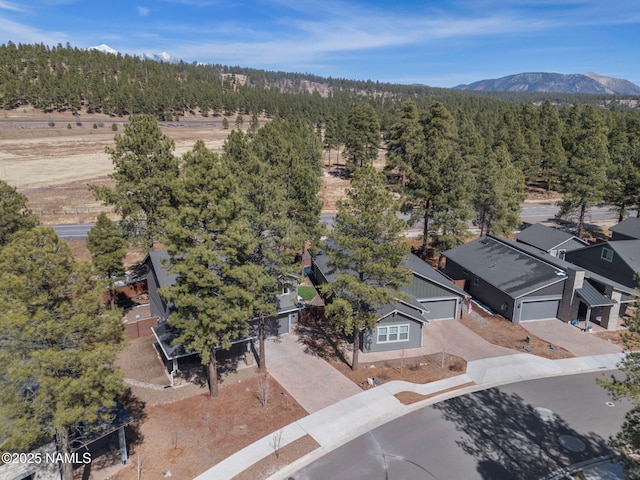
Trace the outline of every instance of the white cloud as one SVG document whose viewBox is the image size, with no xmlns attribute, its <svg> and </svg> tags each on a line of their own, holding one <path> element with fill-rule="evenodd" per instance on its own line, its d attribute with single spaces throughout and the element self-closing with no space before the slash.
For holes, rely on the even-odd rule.
<svg viewBox="0 0 640 480">
<path fill-rule="evenodd" d="M 47 45 L 55 45 L 58 43 L 65 43 L 70 40 L 68 34 L 61 32 L 46 32 L 30 26 L 19 23 L 0 17 L 0 30 L 3 34 L 4 38 L 14 41 L 16 43 L 43 43 Z"/>
<path fill-rule="evenodd" d="M 26 10 L 22 7 L 18 6 L 6 1 L 2 0 L 0 0 L 0 9 L 13 11 L 18 12 L 22 12 Z"/>
<path fill-rule="evenodd" d="M 137 6 L 136 8 L 140 16 L 148 16 L 150 12 L 150 9 L 141 6 Z"/>
</svg>

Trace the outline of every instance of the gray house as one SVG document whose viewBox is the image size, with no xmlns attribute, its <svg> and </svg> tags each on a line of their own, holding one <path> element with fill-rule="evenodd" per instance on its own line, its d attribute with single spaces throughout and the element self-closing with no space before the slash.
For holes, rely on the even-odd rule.
<svg viewBox="0 0 640 480">
<path fill-rule="evenodd" d="M 610 228 L 611 233 L 612 231 L 611 239 L 612 241 L 623 240 L 627 240 L 640 239 L 640 218 L 636 217 L 630 217 L 625 219 L 616 225 Z"/>
<path fill-rule="evenodd" d="M 637 276 L 640 271 L 640 239 L 627 239 L 625 240 L 613 240 L 596 244 L 571 252 L 567 252 L 566 259 L 570 262 L 597 273 L 614 281 L 632 288 L 638 287 L 638 280 Z"/>
<path fill-rule="evenodd" d="M 564 259 L 566 252 L 585 247 L 589 245 L 589 243 L 564 231 L 556 229 L 540 224 L 533 224 L 515 235 L 517 241 L 537 248 L 548 253 L 552 256 Z"/>
<path fill-rule="evenodd" d="M 464 301 L 471 296 L 456 286 L 450 279 L 427 264 L 415 255 L 409 255 L 404 265 L 414 273 L 410 284 L 402 288 L 405 296 L 378 308 L 375 328 L 368 328 L 361 333 L 360 344 L 363 352 L 387 351 L 421 347 L 423 337 L 423 327 L 433 320 L 445 320 L 458 318 Z M 312 274 L 315 284 L 330 283 L 336 278 L 327 265 L 328 256 L 322 253 L 313 257 Z"/>
<path fill-rule="evenodd" d="M 633 289 L 594 272 L 572 264 L 529 245 L 490 235 L 444 253 L 447 259 L 445 273 L 455 279 L 465 280 L 465 289 L 481 302 L 513 322 L 551 318 L 558 318 L 564 321 L 581 320 L 598 323 L 605 328 L 612 329 L 617 327 L 619 316 L 623 314 L 627 305 L 635 300 L 635 293 Z"/>
<path fill-rule="evenodd" d="M 164 251 L 149 252 L 144 261 L 147 271 L 147 280 L 151 315 L 159 317 L 159 324 L 152 329 L 166 362 L 173 362 L 173 371 L 178 370 L 178 359 L 193 356 L 194 352 L 186 351 L 182 345 L 174 345 L 173 341 L 176 337 L 178 332 L 166 322 L 172 310 L 172 304 L 163 298 L 159 289 L 175 284 L 177 275 L 170 273 L 165 265 L 169 258 L 168 252 Z M 299 278 L 295 275 L 287 275 L 279 278 L 279 283 L 283 292 L 277 296 L 277 315 L 265 318 L 265 335 L 269 337 L 289 334 L 298 320 L 300 309 L 304 307 L 299 301 L 298 292 Z M 247 337 L 236 339 L 230 351 L 225 352 L 226 356 L 233 356 L 242 354 L 249 351 L 251 342 L 257 338 L 259 319 L 249 319 L 249 333 Z"/>
<path fill-rule="evenodd" d="M 516 322 L 557 317 L 564 289 L 564 283 L 567 277 L 563 270 L 529 255 L 498 238 L 493 236 L 488 236 L 442 253 L 446 258 L 445 274 L 456 280 L 465 280 L 465 290 L 481 302 L 511 321 Z"/>
</svg>

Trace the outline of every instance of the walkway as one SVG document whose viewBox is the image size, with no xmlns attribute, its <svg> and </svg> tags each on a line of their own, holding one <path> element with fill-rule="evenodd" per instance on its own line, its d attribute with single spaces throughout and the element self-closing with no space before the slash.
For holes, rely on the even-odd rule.
<svg viewBox="0 0 640 480">
<path fill-rule="evenodd" d="M 528 331 L 534 335 L 551 343 L 562 347 L 577 356 L 596 355 L 615 353 L 623 351 L 618 345 L 599 338 L 589 333 L 585 333 L 576 327 L 557 319 L 551 320 L 544 320 L 523 322 L 519 323 Z"/>
<path fill-rule="evenodd" d="M 363 390 L 329 364 L 307 349 L 299 341 L 299 337 L 293 333 L 274 339 L 268 340 L 266 344 L 267 366 L 269 373 L 309 413 L 313 413 L 335 403 L 362 392 Z"/>
</svg>

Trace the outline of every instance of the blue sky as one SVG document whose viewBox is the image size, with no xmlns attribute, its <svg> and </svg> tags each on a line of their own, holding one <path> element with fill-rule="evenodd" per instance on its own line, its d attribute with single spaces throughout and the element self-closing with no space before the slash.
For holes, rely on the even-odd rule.
<svg viewBox="0 0 640 480">
<path fill-rule="evenodd" d="M 524 72 L 595 73 L 626 79 L 640 85 L 640 0 L 479 0 L 429 1 L 329 0 L 321 1 L 285 0 L 0 0 L 0 42 L 64 44 L 85 48 L 105 43 L 122 53 L 167 52 L 188 62 L 198 61 L 264 69 L 311 73 L 323 76 L 408 84 L 415 83 L 445 87 Z"/>
</svg>

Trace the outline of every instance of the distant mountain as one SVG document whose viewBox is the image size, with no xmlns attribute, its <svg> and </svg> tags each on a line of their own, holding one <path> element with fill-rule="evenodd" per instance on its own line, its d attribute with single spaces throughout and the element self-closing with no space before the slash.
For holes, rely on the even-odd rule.
<svg viewBox="0 0 640 480">
<path fill-rule="evenodd" d="M 117 55 L 118 53 L 116 50 L 105 44 L 100 44 L 102 45 L 90 47 L 87 49 L 92 50 L 97 50 L 103 53 L 109 54 L 113 54 Z"/>
<path fill-rule="evenodd" d="M 574 93 L 603 94 L 640 95 L 640 87 L 627 80 L 612 78 L 593 73 L 579 74 L 565 74 L 537 72 L 535 73 L 523 73 L 495 79 L 484 80 L 465 85 L 460 85 L 453 88 L 460 90 L 486 91 L 531 92 Z"/>
<path fill-rule="evenodd" d="M 166 52 L 163 52 L 159 54 L 147 53 L 145 52 L 138 56 L 146 60 L 150 60 L 154 61 L 170 63 L 179 63 L 181 59 L 173 56 Z M 107 54 L 112 54 L 117 55 L 119 52 L 116 50 L 105 44 L 98 45 L 100 46 L 89 47 L 89 50 L 97 50 Z"/>
<path fill-rule="evenodd" d="M 181 59 L 173 56 L 166 52 L 163 52 L 159 54 L 147 53 L 145 52 L 140 55 L 140 57 L 146 60 L 151 60 L 160 62 L 173 63 L 180 63 Z"/>
</svg>

